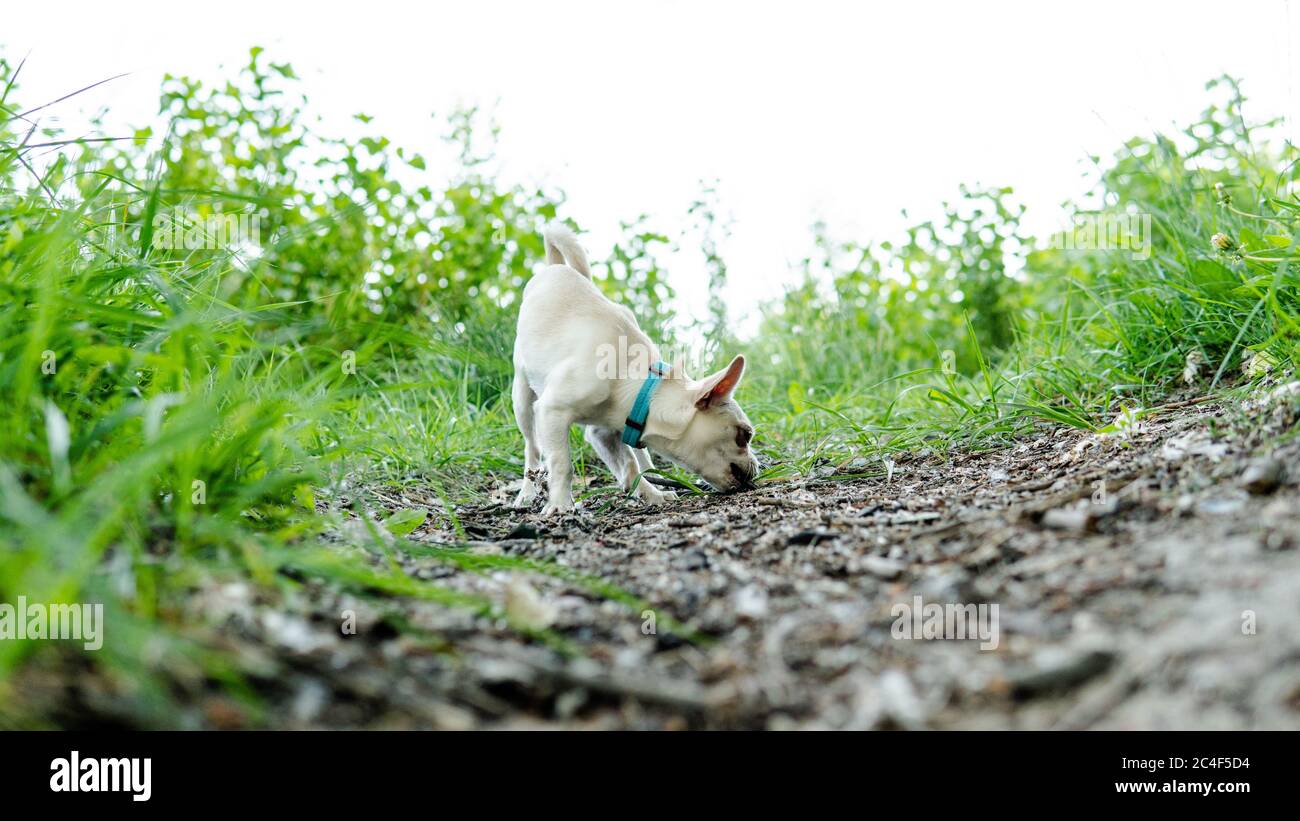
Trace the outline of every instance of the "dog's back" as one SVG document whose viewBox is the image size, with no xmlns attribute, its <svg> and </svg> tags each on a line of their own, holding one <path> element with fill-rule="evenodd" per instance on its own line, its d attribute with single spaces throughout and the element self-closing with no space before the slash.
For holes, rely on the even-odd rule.
<svg viewBox="0 0 1300 821">
<path fill-rule="evenodd" d="M 655 347 L 640 329 L 632 312 L 605 297 L 591 280 L 591 270 L 585 253 L 572 232 L 561 224 L 550 224 L 544 231 L 548 264 L 525 285 L 520 309 L 514 355 L 516 366 L 524 369 L 535 389 L 540 388 L 546 376 L 565 360 L 582 360 L 584 366 L 595 367 L 594 362 L 603 350 L 626 350 L 629 345 L 638 344 L 650 349 Z"/>
</svg>

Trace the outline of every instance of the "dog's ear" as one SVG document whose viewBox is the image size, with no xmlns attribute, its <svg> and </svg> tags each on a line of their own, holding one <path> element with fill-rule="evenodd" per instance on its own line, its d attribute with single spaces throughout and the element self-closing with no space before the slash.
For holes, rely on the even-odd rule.
<svg viewBox="0 0 1300 821">
<path fill-rule="evenodd" d="M 695 407 L 699 410 L 704 410 L 729 398 L 739 383 L 745 369 L 745 358 L 741 355 L 737 355 L 732 361 L 728 367 L 703 380 L 698 390 L 695 403 Z"/>
</svg>

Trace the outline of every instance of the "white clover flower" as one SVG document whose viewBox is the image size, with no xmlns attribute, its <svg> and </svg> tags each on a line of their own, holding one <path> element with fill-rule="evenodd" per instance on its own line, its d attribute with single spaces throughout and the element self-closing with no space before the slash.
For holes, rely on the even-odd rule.
<svg viewBox="0 0 1300 821">
<path fill-rule="evenodd" d="M 1195 384 L 1199 377 L 1199 372 L 1201 367 L 1204 362 L 1204 358 L 1199 350 L 1192 350 L 1186 355 L 1185 366 L 1182 373 L 1182 381 L 1189 386 Z"/>
<path fill-rule="evenodd" d="M 1106 436 L 1117 436 L 1127 439 L 1131 439 L 1145 429 L 1140 420 L 1145 411 L 1135 406 L 1124 406 L 1107 428 L 1103 429 L 1102 434 Z"/>
</svg>

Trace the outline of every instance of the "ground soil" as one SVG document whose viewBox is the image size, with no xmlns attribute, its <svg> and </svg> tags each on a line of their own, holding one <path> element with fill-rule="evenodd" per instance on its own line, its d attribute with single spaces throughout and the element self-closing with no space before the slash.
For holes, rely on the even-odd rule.
<svg viewBox="0 0 1300 821">
<path fill-rule="evenodd" d="M 577 652 L 562 653 L 503 624 L 435 604 L 410 604 L 406 616 L 438 642 L 363 627 L 357 634 L 300 649 L 284 723 L 320 726 L 534 726 L 606 728 L 1300 728 L 1300 445 L 1285 438 L 1295 419 L 1286 397 L 1281 402 L 1177 403 L 1145 416 L 1135 427 L 1109 436 L 1050 426 L 1007 446 L 980 453 L 921 452 L 850 469 L 879 475 L 854 479 L 826 473 L 730 496 L 688 497 L 654 511 L 622 499 L 556 520 L 510 510 L 505 486 L 494 501 L 456 510 L 465 537 L 432 521 L 413 538 L 433 542 L 473 541 L 471 552 L 544 560 L 612 583 L 645 602 L 635 606 L 614 602 L 569 579 L 512 570 L 472 573 L 436 560 L 407 559 L 407 572 L 502 602 L 544 621 Z M 998 605 L 998 642 L 904 637 L 898 616 L 920 603 Z M 399 495 L 389 506 L 419 502 Z"/>
<path fill-rule="evenodd" d="M 295 602 L 260 608 L 245 585 L 218 586 L 195 598 L 194 609 L 256 648 L 268 665 L 260 684 L 277 708 L 264 720 L 283 727 L 868 728 L 1300 728 L 1300 445 L 1288 438 L 1295 422 L 1294 397 L 1238 403 L 1184 401 L 1156 410 L 1126 431 L 1105 435 L 1046 425 L 1009 445 L 978 453 L 919 452 L 841 468 L 874 475 L 848 479 L 829 466 L 818 475 L 729 496 L 686 497 L 654 511 L 629 500 L 602 501 L 558 520 L 510 510 L 506 485 L 490 501 L 456 508 L 459 533 L 448 516 L 433 515 L 411 538 L 428 543 L 469 543 L 470 555 L 526 557 L 608 581 L 645 603 L 614 602 L 572 578 L 506 569 L 471 572 L 435 558 L 405 557 L 401 565 L 410 575 L 488 598 L 523 619 L 549 623 L 565 648 L 524 636 L 509 623 L 440 604 L 397 599 L 389 610 L 320 585 Z M 997 642 L 900 636 L 899 605 L 913 605 L 998 605 Z M 428 488 L 373 490 L 371 501 L 393 508 L 440 505 Z M 220 697 L 202 709 L 202 726 L 238 726 L 249 718 Z M 356 635 L 341 635 L 338 613 L 357 613 Z"/>
</svg>

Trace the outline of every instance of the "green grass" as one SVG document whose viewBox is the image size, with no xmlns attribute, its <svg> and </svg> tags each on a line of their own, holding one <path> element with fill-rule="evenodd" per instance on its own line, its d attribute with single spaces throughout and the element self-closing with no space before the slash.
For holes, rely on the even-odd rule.
<svg viewBox="0 0 1300 821">
<path fill-rule="evenodd" d="M 555 575 L 638 611 L 646 605 L 608 582 L 528 560 L 471 554 L 454 508 L 523 469 L 508 395 L 514 295 L 541 252 L 537 229 L 556 215 L 561 194 L 505 185 L 487 173 L 472 111 L 453 117 L 450 138 L 461 146 L 462 167 L 439 188 L 419 176 L 424 161 L 375 135 L 349 142 L 313 136 L 292 103 L 292 72 L 255 54 L 248 69 L 224 92 L 173 78 L 162 94 L 166 141 L 75 144 L 38 172 L 32 145 L 60 139 L 23 115 L 12 66 L 0 61 L 0 431 L 0 601 L 105 602 L 116 638 L 94 654 L 27 641 L 0 641 L 0 726 L 43 726 L 55 721 L 16 690 L 25 670 L 83 664 L 122 687 L 133 725 L 185 726 L 186 681 L 198 680 L 244 705 L 256 722 L 266 715 L 246 665 L 181 615 L 186 599 L 210 579 L 245 580 L 273 598 L 318 582 L 383 602 L 418 599 L 505 619 L 495 603 L 404 574 L 398 554 L 444 561 L 469 573 L 511 569 Z M 663 339 L 697 329 L 719 359 L 743 348 L 753 363 L 739 397 L 756 423 L 765 484 L 808 475 L 879 476 L 898 451 L 991 448 L 1043 424 L 1102 430 L 1125 404 L 1148 408 L 1177 390 L 1221 391 L 1238 382 L 1243 351 L 1266 357 L 1280 373 L 1296 354 L 1300 291 L 1293 265 L 1300 203 L 1290 192 L 1297 152 L 1244 125 L 1237 85 L 1223 80 L 1210 89 L 1217 102 L 1181 136 L 1134 139 L 1097 170 L 1106 214 L 1129 210 L 1152 215 L 1152 254 L 1143 261 L 1124 251 L 1061 252 L 1022 236 L 1010 190 L 965 191 L 941 221 L 915 227 L 904 241 L 871 245 L 813 236 L 802 284 L 764 312 L 763 330 L 752 340 L 731 339 L 716 314 L 694 326 L 669 324 L 671 296 L 653 252 L 666 239 L 635 220 L 597 277 L 612 295 L 633 305 Z M 426 488 L 444 503 L 433 515 L 460 542 L 437 546 L 405 539 L 415 515 L 390 519 L 391 545 L 377 522 L 355 543 L 323 542 L 351 513 L 322 504 L 384 486 Z M 181 209 L 209 215 L 219 208 L 251 209 L 266 219 L 252 245 L 167 250 L 154 242 L 155 221 Z M 697 204 L 715 291 L 726 281 L 707 197 Z M 565 653 L 581 652 L 560 635 L 516 625 L 521 633 Z M 589 489 L 585 502 L 603 513 L 618 495 L 606 482 Z M 1178 380 L 1192 350 L 1206 363 L 1194 387 Z M 575 432 L 579 472 L 605 476 Z M 308 167 L 313 148 L 334 150 L 334 159 Z M 1210 244 L 1220 232 L 1232 238 L 1226 250 Z M 691 628 L 659 622 L 695 641 Z M 664 471 L 699 492 L 690 476 Z M 1015 258 L 1025 273 L 1006 275 Z"/>
</svg>

